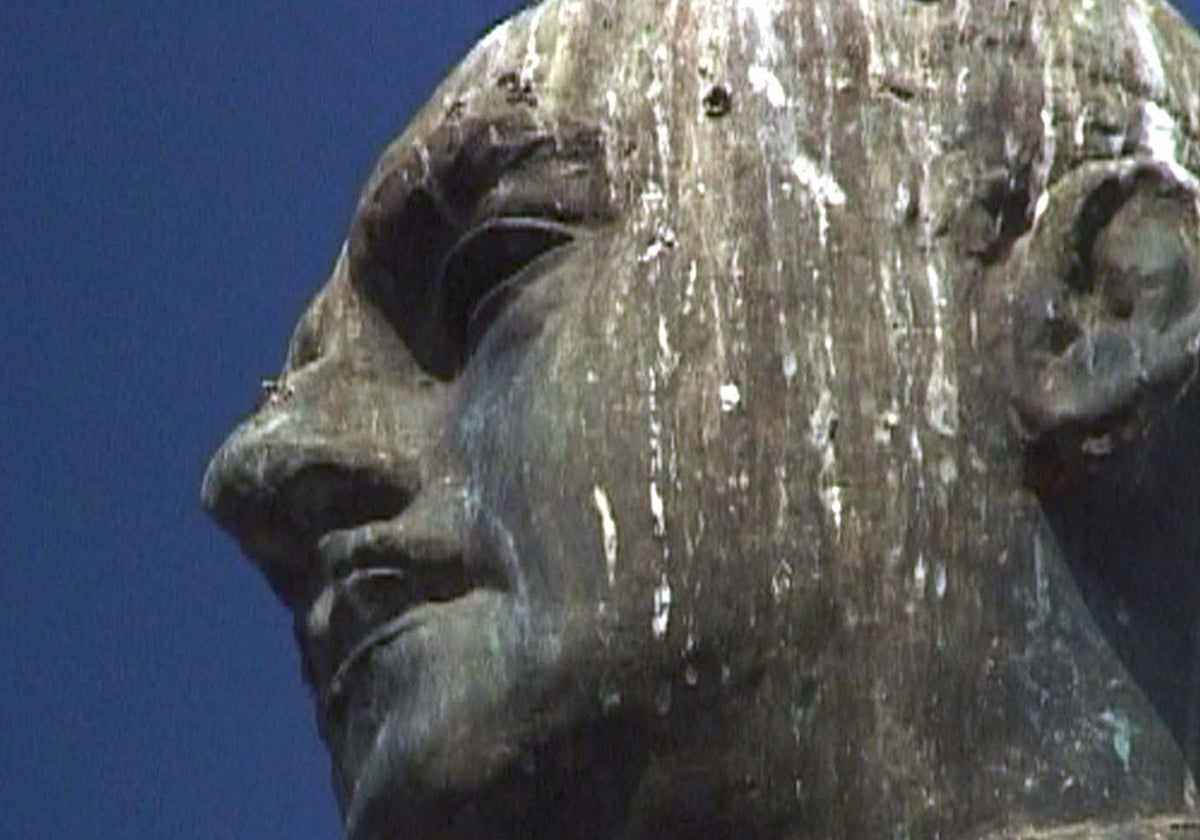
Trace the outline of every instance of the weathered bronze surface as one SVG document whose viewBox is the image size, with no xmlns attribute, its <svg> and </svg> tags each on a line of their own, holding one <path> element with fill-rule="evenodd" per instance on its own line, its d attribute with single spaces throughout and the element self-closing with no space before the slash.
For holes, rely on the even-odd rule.
<svg viewBox="0 0 1200 840">
<path fill-rule="evenodd" d="M 944 0 L 552 0 L 516 17 L 478 45 L 383 156 L 366 187 L 331 277 L 298 325 L 282 375 L 211 462 L 203 496 L 291 609 L 349 838 L 1178 838 L 1196 836 L 1194 771 L 1200 766 L 1200 492 L 1200 399 L 1190 390 L 1199 344 L 1200 42 L 1176 12 L 1155 0 Z"/>
</svg>

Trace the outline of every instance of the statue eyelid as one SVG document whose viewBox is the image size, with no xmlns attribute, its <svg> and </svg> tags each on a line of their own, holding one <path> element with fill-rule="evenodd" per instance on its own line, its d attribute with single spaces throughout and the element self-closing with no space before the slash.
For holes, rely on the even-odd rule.
<svg viewBox="0 0 1200 840">
<path fill-rule="evenodd" d="M 572 243 L 576 237 L 574 231 L 566 225 L 546 218 L 523 216 L 492 218 L 472 228 L 459 239 L 442 260 L 436 279 L 434 292 L 438 316 L 452 343 L 459 351 L 459 367 L 466 363 L 490 327 L 526 285 L 541 273 L 531 269 L 544 257 Z"/>
</svg>

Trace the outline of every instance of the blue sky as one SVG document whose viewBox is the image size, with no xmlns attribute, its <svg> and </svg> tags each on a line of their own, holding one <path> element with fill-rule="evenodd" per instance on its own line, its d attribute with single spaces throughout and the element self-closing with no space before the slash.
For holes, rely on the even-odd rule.
<svg viewBox="0 0 1200 840">
<path fill-rule="evenodd" d="M 205 520 L 196 498 L 203 465 L 226 431 L 253 405 L 259 380 L 276 372 L 291 325 L 336 256 L 358 188 L 379 150 L 479 34 L 522 3 L 517 0 L 366 0 L 356 3 L 177 2 L 36 3 L 0 2 L 0 330 L 4 402 L 0 414 L 0 771 L 0 837 L 335 840 L 338 823 L 286 613 L 232 543 Z"/>
<path fill-rule="evenodd" d="M 290 327 L 337 253 L 360 184 L 381 148 L 470 44 L 520 0 L 309 2 L 30 2 L 0 1 L 0 330 L 5 407 L 0 412 L 0 640 L 0 838 L 205 838 L 338 838 L 338 822 L 286 615 L 257 574 L 199 510 L 198 487 L 205 460 L 234 422 L 254 404 L 259 379 L 277 371 Z"/>
</svg>

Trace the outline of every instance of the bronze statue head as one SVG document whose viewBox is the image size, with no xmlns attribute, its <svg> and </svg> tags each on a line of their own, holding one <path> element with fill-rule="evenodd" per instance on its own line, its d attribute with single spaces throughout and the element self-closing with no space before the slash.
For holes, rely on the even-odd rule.
<svg viewBox="0 0 1200 840">
<path fill-rule="evenodd" d="M 1200 60 L 1195 33 L 1158 0 L 918 2 L 914 0 L 550 0 L 500 26 L 471 52 L 383 156 L 365 188 L 332 275 L 298 324 L 282 374 L 214 458 L 203 485 L 207 507 L 238 539 L 291 611 L 350 839 L 429 838 L 961 837 L 1182 812 L 1193 804 L 1200 697 L 1195 551 L 1200 545 L 1198 408 L 1189 390 L 1200 340 L 1197 184 Z"/>
</svg>

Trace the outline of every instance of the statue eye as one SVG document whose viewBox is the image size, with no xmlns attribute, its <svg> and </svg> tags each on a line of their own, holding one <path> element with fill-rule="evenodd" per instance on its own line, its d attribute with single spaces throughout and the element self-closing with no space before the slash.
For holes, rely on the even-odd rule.
<svg viewBox="0 0 1200 840">
<path fill-rule="evenodd" d="M 437 281 L 435 295 L 442 323 L 450 338 L 450 343 L 458 352 L 457 369 L 466 363 L 483 337 L 505 308 L 515 300 L 525 286 L 539 275 L 536 264 L 544 256 L 570 243 L 574 238 L 569 228 L 553 221 L 532 217 L 499 217 L 473 228 L 460 238 L 443 260 Z"/>
</svg>

